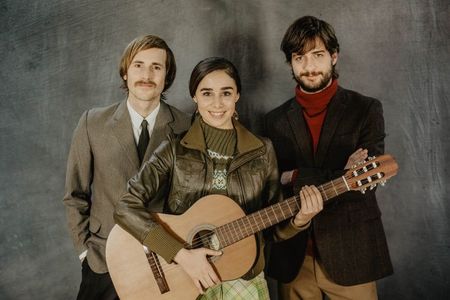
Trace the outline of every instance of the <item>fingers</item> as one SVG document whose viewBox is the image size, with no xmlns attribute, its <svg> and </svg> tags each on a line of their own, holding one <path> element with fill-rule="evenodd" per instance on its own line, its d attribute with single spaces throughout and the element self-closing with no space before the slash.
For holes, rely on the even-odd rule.
<svg viewBox="0 0 450 300">
<path fill-rule="evenodd" d="M 366 149 L 359 148 L 353 153 L 349 156 L 348 160 L 344 169 L 348 169 L 355 165 L 364 161 L 368 156 L 368 150 Z"/>
<path fill-rule="evenodd" d="M 350 156 L 352 159 L 353 163 L 358 163 L 364 161 L 368 156 L 368 150 L 366 149 L 359 148 Z"/>
<path fill-rule="evenodd" d="M 212 284 L 210 286 L 217 284 L 221 282 L 220 278 L 218 277 L 215 271 L 210 264 L 209 267 L 207 271 L 208 279 L 210 279 L 212 282 L 207 281 Z M 223 252 L 221 251 L 212 250 L 207 248 L 203 248 L 205 252 L 206 255 L 215 256 L 219 256 L 223 254 Z"/>
<path fill-rule="evenodd" d="M 206 248 L 203 248 L 205 252 L 206 255 L 215 256 L 219 256 L 223 254 L 222 251 L 218 251 Z"/>
<path fill-rule="evenodd" d="M 303 186 L 300 192 L 301 206 L 300 210 L 297 214 L 294 219 L 294 225 L 301 227 L 306 224 L 318 213 L 323 209 L 323 200 L 319 191 L 315 186 Z"/>
<path fill-rule="evenodd" d="M 316 187 L 314 186 L 303 186 L 300 194 L 301 200 L 301 210 L 303 214 L 316 214 L 322 210 L 323 208 L 323 201 L 320 193 Z"/>
<path fill-rule="evenodd" d="M 203 294 L 203 288 L 199 280 L 193 280 L 194 283 L 198 290 L 200 294 Z"/>
</svg>

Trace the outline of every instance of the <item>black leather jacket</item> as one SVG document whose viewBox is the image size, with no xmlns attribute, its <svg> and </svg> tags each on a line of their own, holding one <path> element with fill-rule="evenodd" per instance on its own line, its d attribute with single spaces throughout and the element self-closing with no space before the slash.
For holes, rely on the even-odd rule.
<svg viewBox="0 0 450 300">
<path fill-rule="evenodd" d="M 182 214 L 200 198 L 211 193 L 213 169 L 212 159 L 207 155 L 202 129 L 197 118 L 184 136 L 169 139 L 161 144 L 149 161 L 147 161 L 139 173 L 129 181 L 128 193 L 123 196 L 116 209 L 115 219 L 117 223 L 150 249 L 159 254 L 169 263 L 183 245 L 177 241 L 166 232 L 162 235 L 154 233 L 162 230 L 160 225 L 153 221 L 149 210 L 173 214 Z M 234 121 L 237 137 L 237 153 L 232 160 L 228 168 L 227 191 L 228 197 L 234 200 L 248 214 L 256 211 L 281 200 L 281 194 L 279 184 L 278 169 L 274 151 L 269 139 L 256 137 L 238 122 Z M 299 232 L 288 221 L 275 227 L 274 234 L 269 234 L 276 240 L 288 238 Z M 251 278 L 259 274 L 262 270 L 264 263 L 262 248 L 263 244 L 262 234 L 258 234 L 259 246 L 259 252 L 254 267 L 244 278 Z M 163 197 L 156 196 L 164 190 Z"/>
</svg>

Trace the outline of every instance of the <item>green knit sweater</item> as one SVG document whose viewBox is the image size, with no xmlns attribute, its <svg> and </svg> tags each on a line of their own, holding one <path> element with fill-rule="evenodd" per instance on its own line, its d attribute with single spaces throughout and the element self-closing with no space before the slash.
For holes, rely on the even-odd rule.
<svg viewBox="0 0 450 300">
<path fill-rule="evenodd" d="M 235 152 L 236 146 L 236 133 L 234 129 L 218 129 L 207 124 L 200 118 L 208 154 L 213 161 L 213 179 L 211 193 L 222 194 L 226 195 L 227 181 L 227 172 L 229 164 L 231 161 Z"/>
</svg>

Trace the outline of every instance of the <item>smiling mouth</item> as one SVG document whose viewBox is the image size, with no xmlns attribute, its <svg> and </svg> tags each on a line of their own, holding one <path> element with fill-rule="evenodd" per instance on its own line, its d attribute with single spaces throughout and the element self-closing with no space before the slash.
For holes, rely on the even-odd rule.
<svg viewBox="0 0 450 300">
<path fill-rule="evenodd" d="M 209 111 L 209 114 L 214 117 L 216 118 L 220 118 L 224 116 L 225 115 L 225 111 L 221 112 L 217 112 Z"/>
</svg>

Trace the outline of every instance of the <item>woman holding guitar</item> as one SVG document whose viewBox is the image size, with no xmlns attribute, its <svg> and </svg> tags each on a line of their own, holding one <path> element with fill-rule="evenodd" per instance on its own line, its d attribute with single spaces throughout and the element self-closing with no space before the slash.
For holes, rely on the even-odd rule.
<svg viewBox="0 0 450 300">
<path fill-rule="evenodd" d="M 212 57 L 205 59 L 196 65 L 191 75 L 189 86 L 190 94 L 197 105 L 197 110 L 190 129 L 181 136 L 171 137 L 158 148 L 150 160 L 146 162 L 138 174 L 129 181 L 128 193 L 124 195 L 116 209 L 115 220 L 123 228 L 149 249 L 159 255 L 168 263 L 175 263 L 182 267 L 192 280 L 200 293 L 200 299 L 270 299 L 262 270 L 264 266 L 263 250 L 264 240 L 262 233 L 256 235 L 258 244 L 256 260 L 250 270 L 239 279 L 222 282 L 209 261 L 222 254 L 215 245 L 206 246 L 202 244 L 198 247 L 188 247 L 166 227 L 159 223 L 149 211 L 155 211 L 178 215 L 185 213 L 199 198 L 212 194 L 224 195 L 235 201 L 248 214 L 252 213 L 281 200 L 277 165 L 272 144 L 268 139 L 257 137 L 245 128 L 237 121 L 235 107 L 240 96 L 241 84 L 238 72 L 232 63 L 225 59 Z M 301 210 L 292 218 L 275 226 L 265 234 L 266 239 L 283 240 L 291 237 L 308 226 L 312 217 L 322 210 L 323 205 L 320 193 L 314 186 L 306 186 L 300 191 Z M 208 211 L 204 211 L 198 217 L 199 221 Z M 214 205 L 221 206 L 220 200 Z"/>
</svg>

